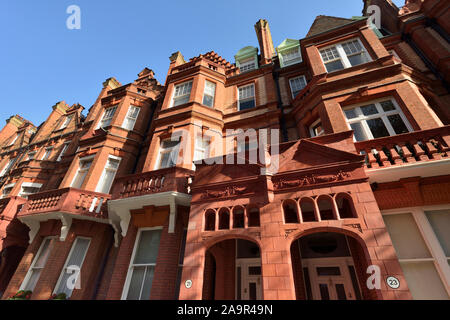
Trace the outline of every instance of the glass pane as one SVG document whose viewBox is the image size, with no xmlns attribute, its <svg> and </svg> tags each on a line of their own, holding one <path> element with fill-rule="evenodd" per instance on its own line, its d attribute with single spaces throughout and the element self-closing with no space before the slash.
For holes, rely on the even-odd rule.
<svg viewBox="0 0 450 320">
<path fill-rule="evenodd" d="M 345 115 L 347 119 L 352 119 L 357 117 L 357 115 L 355 109 L 351 109 L 347 110 L 344 110 Z"/>
<path fill-rule="evenodd" d="M 161 230 L 147 230 L 141 232 L 140 239 L 134 260 L 133 264 L 151 264 L 156 263 L 158 252 L 161 234 Z"/>
<path fill-rule="evenodd" d="M 375 119 L 371 119 L 366 121 L 371 131 L 374 138 L 378 138 L 387 136 L 391 136 L 390 135 L 387 129 L 384 124 L 383 120 L 381 118 L 377 118 Z"/>
<path fill-rule="evenodd" d="M 328 285 L 326 284 L 319 284 L 321 299 L 324 300 L 330 300 L 329 292 L 328 289 Z"/>
<path fill-rule="evenodd" d="M 406 126 L 399 114 L 394 114 L 396 115 L 391 115 L 387 117 L 393 128 L 396 134 L 408 133 L 409 131 Z"/>
<path fill-rule="evenodd" d="M 106 170 L 102 181 L 100 182 L 101 184 L 99 190 L 98 188 L 98 192 L 103 193 L 109 193 L 111 187 L 116 173 L 116 171 L 110 170 Z"/>
<path fill-rule="evenodd" d="M 446 256 L 446 257 L 450 257 L 450 209 L 446 209 L 448 210 L 429 211 L 425 213 L 435 233 L 436 237 L 437 237 Z"/>
<path fill-rule="evenodd" d="M 63 269 L 62 274 L 61 280 L 59 284 L 58 289 L 55 293 L 59 294 L 61 293 L 65 293 L 67 297 L 70 297 L 72 293 L 72 289 L 70 289 L 68 285 L 69 283 L 72 284 L 71 281 L 68 281 L 70 276 L 74 275 L 73 274 L 73 270 L 72 272 L 67 272 L 67 269 Z"/>
<path fill-rule="evenodd" d="M 67 264 L 67 266 L 75 265 L 81 268 L 81 265 L 89 245 L 90 241 L 89 239 L 77 238 Z"/>
<path fill-rule="evenodd" d="M 352 66 L 354 66 L 362 64 L 368 62 L 368 60 L 366 54 L 363 52 L 361 52 L 361 53 L 350 56 L 348 56 L 349 61 Z"/>
<path fill-rule="evenodd" d="M 336 276 L 341 275 L 340 268 L 338 267 L 317 267 L 317 274 L 320 276 L 328 276 L 332 275 Z"/>
<path fill-rule="evenodd" d="M 383 217 L 388 231 L 399 259 L 429 258 L 431 257 L 430 253 L 411 214 L 407 213 L 405 214 L 385 215 Z"/>
<path fill-rule="evenodd" d="M 340 59 L 335 61 L 331 62 L 325 64 L 327 71 L 327 72 L 331 72 L 343 69 L 344 67 Z"/>
<path fill-rule="evenodd" d="M 31 271 L 31 274 L 27 284 L 24 289 L 27 290 L 33 291 L 39 279 L 42 269 L 36 269 Z"/>
<path fill-rule="evenodd" d="M 49 249 L 50 239 L 45 239 L 42 245 L 42 247 L 39 255 L 33 267 L 36 268 L 42 268 L 44 267 L 49 255 L 50 250 Z"/>
<path fill-rule="evenodd" d="M 259 266 L 250 266 L 248 269 L 248 274 L 251 275 L 261 275 L 261 267 Z"/>
<path fill-rule="evenodd" d="M 433 263 L 434 262 L 428 262 L 406 263 L 401 263 L 401 266 L 411 293 L 414 299 L 421 300 L 436 300 L 447 299 L 449 298 L 444 286 L 437 272 Z"/>
<path fill-rule="evenodd" d="M 208 95 L 204 95 L 203 100 L 203 104 L 207 106 L 212 107 L 213 105 L 213 97 Z"/>
<path fill-rule="evenodd" d="M 336 284 L 335 286 L 337 295 L 337 299 L 340 300 L 347 300 L 347 299 L 344 286 L 343 284 Z"/>
<path fill-rule="evenodd" d="M 380 102 L 380 104 L 385 112 L 391 111 L 396 109 L 395 108 L 395 107 L 392 101 L 391 100 L 387 100 L 387 101 Z"/>
<path fill-rule="evenodd" d="M 239 103 L 239 107 L 241 107 L 238 109 L 243 110 L 253 108 L 255 107 L 255 101 L 253 98 L 252 100 L 242 101 Z"/>
<path fill-rule="evenodd" d="M 126 300 L 139 300 L 142 283 L 144 277 L 145 267 L 134 267 L 132 271 L 132 276 L 131 278 L 127 296 Z"/>
<path fill-rule="evenodd" d="M 379 112 L 374 104 L 370 104 L 370 105 L 360 107 L 361 110 L 363 114 L 367 116 L 370 115 L 376 114 Z"/>
<path fill-rule="evenodd" d="M 351 128 L 354 132 L 356 142 L 357 141 L 363 141 L 368 140 L 368 139 L 362 127 L 361 123 L 357 122 L 359 123 L 354 123 L 350 125 Z"/>
<path fill-rule="evenodd" d="M 140 300 L 150 300 L 150 298 L 152 283 L 154 275 L 154 267 L 152 266 L 148 266 L 146 269 L 146 271 L 143 288 L 142 291 L 140 298 Z"/>
<path fill-rule="evenodd" d="M 257 288 L 256 283 L 252 282 L 250 282 L 249 285 L 249 300 L 257 300 Z"/>
</svg>

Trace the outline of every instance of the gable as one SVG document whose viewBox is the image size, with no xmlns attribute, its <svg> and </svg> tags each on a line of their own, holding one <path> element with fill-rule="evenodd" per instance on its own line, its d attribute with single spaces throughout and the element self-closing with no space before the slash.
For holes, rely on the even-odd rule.
<svg viewBox="0 0 450 320">
<path fill-rule="evenodd" d="M 193 187 L 197 187 L 201 185 L 220 183 L 253 177 L 260 175 L 260 166 L 255 164 L 221 164 L 209 165 L 203 164 L 205 165 L 198 165 L 193 183 Z"/>
<path fill-rule="evenodd" d="M 306 36 L 307 37 L 315 36 L 316 35 L 327 31 L 335 28 L 343 26 L 352 22 L 354 22 L 354 20 L 343 18 L 328 16 L 321 15 L 317 16 Z"/>
<path fill-rule="evenodd" d="M 364 156 L 336 149 L 307 140 L 300 140 L 294 144 L 280 155 L 279 172 L 307 169 L 315 167 L 322 167 L 339 163 L 347 162 L 359 162 L 363 160 Z"/>
</svg>

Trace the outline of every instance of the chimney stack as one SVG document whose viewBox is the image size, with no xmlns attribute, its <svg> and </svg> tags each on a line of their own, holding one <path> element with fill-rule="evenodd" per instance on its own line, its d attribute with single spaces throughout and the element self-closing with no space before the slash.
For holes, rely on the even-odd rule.
<svg viewBox="0 0 450 320">
<path fill-rule="evenodd" d="M 262 65 L 266 64 L 271 63 L 273 57 L 275 52 L 274 48 L 271 34 L 268 22 L 264 19 L 260 19 L 255 25 L 255 29 L 257 36 L 260 48 L 261 55 L 261 59 L 260 64 Z"/>
</svg>

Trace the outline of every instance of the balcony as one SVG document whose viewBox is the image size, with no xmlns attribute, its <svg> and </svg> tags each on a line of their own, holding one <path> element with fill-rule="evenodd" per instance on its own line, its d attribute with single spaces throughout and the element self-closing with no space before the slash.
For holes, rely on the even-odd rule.
<svg viewBox="0 0 450 320">
<path fill-rule="evenodd" d="M 126 198 L 172 191 L 188 194 L 189 192 L 188 182 L 189 178 L 193 176 L 194 172 L 192 170 L 176 167 L 172 167 L 153 171 L 125 176 L 116 179 L 112 191 L 112 199 L 119 199 Z"/>
<path fill-rule="evenodd" d="M 106 194 L 71 188 L 62 189 L 47 191 L 34 194 L 28 196 L 28 200 L 20 212 L 18 217 L 25 217 L 38 214 L 42 214 L 54 212 L 67 213 L 72 215 L 87 216 L 93 218 L 104 219 L 108 218 L 106 203 L 110 198 L 110 195 Z"/>
<path fill-rule="evenodd" d="M 444 126 L 427 130 L 418 131 L 370 140 L 358 142 L 354 143 L 357 151 L 366 155 L 366 169 L 378 169 L 417 163 L 423 163 L 431 161 L 450 159 L 450 126 Z"/>
</svg>

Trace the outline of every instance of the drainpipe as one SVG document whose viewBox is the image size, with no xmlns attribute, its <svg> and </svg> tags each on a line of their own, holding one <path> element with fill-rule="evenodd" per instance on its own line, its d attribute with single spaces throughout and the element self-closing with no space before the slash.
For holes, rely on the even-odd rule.
<svg viewBox="0 0 450 320">
<path fill-rule="evenodd" d="M 283 104 L 281 100 L 281 93 L 279 83 L 279 76 L 277 72 L 273 71 L 272 73 L 276 86 L 277 95 L 278 107 L 281 111 L 281 117 L 280 122 L 283 138 L 283 142 L 287 142 L 289 140 L 286 126 L 286 122 L 285 117 Z"/>
<path fill-rule="evenodd" d="M 426 56 L 422 51 L 414 42 L 409 34 L 402 33 L 402 38 L 415 52 L 421 59 L 424 63 L 430 70 L 442 83 L 447 92 L 450 92 L 450 85 L 435 67 L 433 64 Z"/>
</svg>

